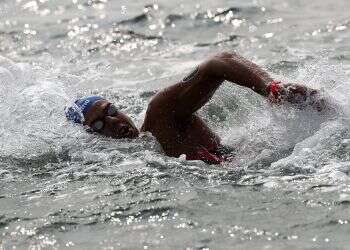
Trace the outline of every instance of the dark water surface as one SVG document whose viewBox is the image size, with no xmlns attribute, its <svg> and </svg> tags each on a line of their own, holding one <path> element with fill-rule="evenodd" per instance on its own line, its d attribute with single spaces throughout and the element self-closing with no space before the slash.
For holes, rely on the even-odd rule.
<svg viewBox="0 0 350 250">
<path fill-rule="evenodd" d="M 349 1 L 260 0 L 256 1 L 191 1 L 33 0 L 2 0 L 0 6 L 0 249 L 298 249 L 350 249 L 350 136 L 349 117 L 350 32 Z M 251 91 L 226 83 L 217 92 L 212 100 L 199 113 L 222 138 L 224 143 L 235 148 L 237 156 L 233 162 L 211 167 L 201 162 L 165 157 L 153 136 L 146 134 L 135 140 L 114 140 L 85 133 L 83 129 L 68 123 L 64 118 L 63 107 L 78 97 L 88 94 L 98 94 L 109 98 L 141 126 L 148 102 L 156 91 L 181 79 L 208 56 L 223 50 L 238 52 L 266 68 L 276 79 L 302 83 L 321 90 L 336 108 L 333 113 L 317 113 L 313 110 L 296 110 L 291 107 L 273 107 Z"/>
</svg>

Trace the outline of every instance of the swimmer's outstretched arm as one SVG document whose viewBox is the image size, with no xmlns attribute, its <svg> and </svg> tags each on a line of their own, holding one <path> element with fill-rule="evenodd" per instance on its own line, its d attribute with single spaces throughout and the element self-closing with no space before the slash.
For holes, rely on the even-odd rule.
<svg viewBox="0 0 350 250">
<path fill-rule="evenodd" d="M 309 106 L 319 111 L 328 109 L 330 105 L 320 94 L 318 90 L 310 88 L 300 84 L 288 83 L 282 83 L 271 78 L 269 74 L 257 65 L 250 61 L 235 53 L 227 53 L 226 52 L 215 56 L 207 62 L 206 69 L 206 73 L 213 76 L 214 79 L 222 77 L 224 79 L 239 85 L 250 88 L 260 95 L 268 98 L 271 103 L 281 103 L 285 102 L 296 105 L 294 106 L 301 109 Z"/>
<path fill-rule="evenodd" d="M 257 93 L 267 98 L 273 103 L 280 103 L 287 102 L 295 105 L 299 108 L 310 106 L 319 111 L 325 110 L 329 104 L 322 98 L 320 98 L 319 91 L 304 86 L 299 84 L 281 84 L 277 82 L 263 69 L 254 63 L 235 53 L 227 52 L 223 52 L 212 57 L 208 60 L 202 63 L 189 75 L 180 82 L 164 90 L 158 97 L 162 96 L 167 105 L 164 105 L 172 108 L 171 111 L 177 118 L 186 119 L 208 102 L 219 86 L 226 80 L 244 87 L 248 87 Z"/>
<path fill-rule="evenodd" d="M 269 74 L 257 65 L 250 61 L 235 53 L 224 52 L 216 55 L 201 64 L 189 75 L 180 82 L 165 89 L 155 98 L 160 100 L 154 100 L 153 103 L 163 103 L 164 100 L 168 105 L 172 106 L 172 111 L 176 117 L 185 119 L 190 116 L 208 102 L 219 86 L 226 80 L 239 85 L 250 88 L 259 94 L 264 96 L 268 96 L 266 86 L 274 80 L 269 75 Z"/>
<path fill-rule="evenodd" d="M 269 74 L 259 66 L 251 61 L 241 56 L 236 53 L 223 52 L 213 57 L 209 60 L 200 65 L 205 69 L 205 73 L 213 78 L 223 78 L 223 79 L 242 86 L 250 88 L 260 95 L 266 96 L 270 93 L 267 92 L 267 85 L 273 81 Z"/>
</svg>

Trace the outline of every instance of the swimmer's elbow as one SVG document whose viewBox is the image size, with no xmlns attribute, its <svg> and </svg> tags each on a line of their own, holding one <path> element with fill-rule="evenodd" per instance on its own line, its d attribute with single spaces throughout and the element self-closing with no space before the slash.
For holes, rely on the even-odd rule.
<svg viewBox="0 0 350 250">
<path fill-rule="evenodd" d="M 222 52 L 215 55 L 205 62 L 203 64 L 203 70 L 206 74 L 208 76 L 216 78 L 220 78 L 224 79 L 228 76 L 227 75 L 226 69 L 233 66 L 237 56 L 237 54 L 232 52 Z"/>
<path fill-rule="evenodd" d="M 213 57 L 206 61 L 201 65 L 200 70 L 202 71 L 202 75 L 204 75 L 209 78 L 224 78 L 224 75 L 222 69 L 222 62 L 219 58 Z"/>
</svg>

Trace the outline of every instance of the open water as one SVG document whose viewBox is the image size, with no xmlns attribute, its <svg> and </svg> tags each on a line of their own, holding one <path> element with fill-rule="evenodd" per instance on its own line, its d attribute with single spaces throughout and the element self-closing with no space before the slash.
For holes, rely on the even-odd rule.
<svg viewBox="0 0 350 250">
<path fill-rule="evenodd" d="M 104 0 L 0 0 L 0 249 L 247 249 L 350 249 L 350 102 L 350 21 L 348 0 L 322 1 L 288 0 L 146 1 Z M 224 50 L 235 51 L 261 65 L 279 80 L 303 83 L 321 90 L 334 106 L 333 112 L 319 113 L 309 109 L 301 111 L 288 107 L 274 107 L 251 91 L 225 82 L 211 101 L 199 113 L 223 139 L 224 143 L 237 149 L 234 162 L 218 166 L 164 156 L 156 140 L 148 133 L 135 140 L 114 140 L 85 133 L 83 129 L 67 122 L 63 112 L 65 106 L 76 98 L 91 93 L 105 96 L 130 115 L 140 127 L 149 100 L 156 91 L 181 79 L 208 56 Z"/>
</svg>

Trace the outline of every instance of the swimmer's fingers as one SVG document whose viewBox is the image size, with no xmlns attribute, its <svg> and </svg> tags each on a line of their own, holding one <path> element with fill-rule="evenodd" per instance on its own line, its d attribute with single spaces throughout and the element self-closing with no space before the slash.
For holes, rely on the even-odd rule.
<svg viewBox="0 0 350 250">
<path fill-rule="evenodd" d="M 289 83 L 290 84 L 284 84 L 281 92 L 281 98 L 286 101 L 293 104 L 311 104 L 320 98 L 320 92 L 317 90 L 298 84 L 293 84 Z"/>
<path fill-rule="evenodd" d="M 291 83 L 287 83 L 282 85 L 278 92 L 278 95 L 273 95 L 270 93 L 268 100 L 272 103 L 277 104 L 281 104 L 285 102 L 291 104 L 295 107 L 299 109 L 304 109 L 308 107 L 311 107 L 320 112 L 326 110 L 331 109 L 331 106 L 328 100 L 323 96 L 322 97 L 321 91 L 311 88 L 305 86 L 300 84 Z"/>
<path fill-rule="evenodd" d="M 308 96 L 314 95 L 319 93 L 319 91 L 315 89 L 310 88 L 303 85 L 299 84 L 288 83 L 283 85 L 283 89 L 284 89 L 286 93 L 292 94 L 296 94 Z"/>
<path fill-rule="evenodd" d="M 328 99 L 321 93 L 321 91 L 313 89 L 300 85 L 295 88 L 296 87 L 293 87 L 287 91 L 286 98 L 285 98 L 289 103 L 294 104 L 296 108 L 303 109 L 309 107 L 310 107 L 318 111 L 318 112 L 330 110 L 332 109 L 332 106 Z"/>
<path fill-rule="evenodd" d="M 327 101 L 325 98 L 321 98 L 319 99 L 318 99 L 314 101 L 311 104 L 313 108 L 320 112 L 325 110 L 331 107 L 331 106 Z"/>
</svg>

